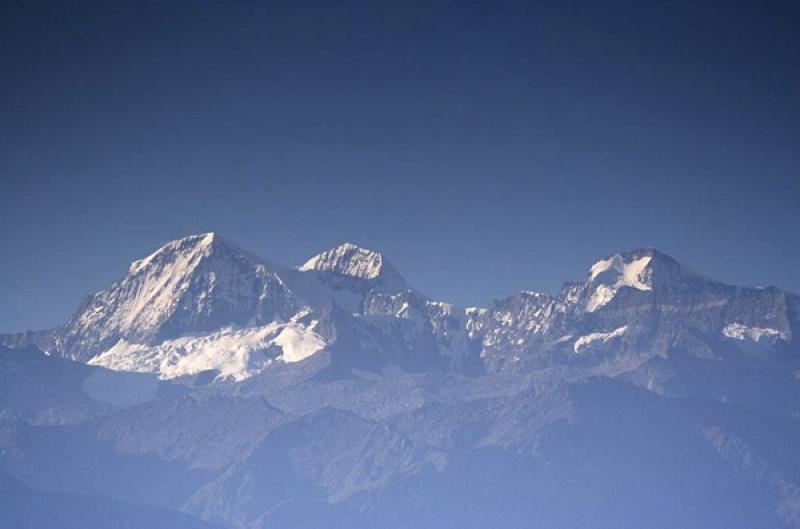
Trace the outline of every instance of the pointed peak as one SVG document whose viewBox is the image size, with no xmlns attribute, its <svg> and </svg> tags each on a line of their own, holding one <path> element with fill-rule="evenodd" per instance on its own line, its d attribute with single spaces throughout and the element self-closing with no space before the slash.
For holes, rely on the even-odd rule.
<svg viewBox="0 0 800 529">
<path fill-rule="evenodd" d="M 603 282 L 612 278 L 615 282 L 619 276 L 624 276 L 627 283 L 635 283 L 641 285 L 645 285 L 641 277 L 652 260 L 652 256 L 649 252 L 641 253 L 635 251 L 622 254 L 615 254 L 599 260 L 592 265 L 589 271 L 589 276 L 588 281 L 593 282 L 597 281 Z M 650 288 L 639 288 L 643 290 Z"/>
<path fill-rule="evenodd" d="M 223 239 L 214 232 L 200 233 L 202 234 L 191 235 L 165 243 L 152 253 L 142 259 L 133 262 L 130 266 L 129 273 L 134 274 L 142 270 L 152 264 L 172 260 L 178 255 L 195 256 L 201 257 L 209 255 L 220 248 L 225 247 L 238 250 L 236 246 Z"/>
<path fill-rule="evenodd" d="M 167 245 L 175 243 L 186 247 L 194 245 L 198 247 L 221 247 L 223 246 L 238 249 L 238 247 L 233 243 L 219 235 L 218 233 L 212 231 L 195 235 L 191 235 L 177 240 L 167 244 Z"/>
<path fill-rule="evenodd" d="M 593 293 L 587 304 L 587 310 L 593 311 L 609 302 L 620 288 L 628 287 L 642 291 L 650 291 L 670 285 L 678 285 L 689 279 L 708 279 L 682 265 L 671 257 L 651 247 L 646 247 L 612 255 L 596 261 L 590 268 L 586 282 Z"/>
<path fill-rule="evenodd" d="M 164 246 L 172 244 L 211 244 L 219 237 L 214 231 L 190 235 L 176 239 L 165 244 Z"/>
<path fill-rule="evenodd" d="M 349 242 L 345 242 L 331 249 L 332 250 L 351 251 L 356 250 L 360 250 L 372 253 L 380 253 L 375 251 L 362 247 L 354 243 Z"/>
<path fill-rule="evenodd" d="M 648 283 L 654 269 L 660 269 L 679 270 L 683 268 L 680 264 L 671 257 L 652 247 L 644 247 L 608 256 L 595 262 L 590 268 L 588 276 L 588 282 L 601 281 L 608 278 L 622 276 L 623 281 L 643 290 L 650 289 L 645 287 Z"/>
<path fill-rule="evenodd" d="M 301 271 L 308 271 L 331 272 L 363 279 L 375 279 L 388 273 L 397 273 L 380 252 L 364 248 L 352 243 L 344 243 L 325 251 L 313 257 L 297 268 Z"/>
<path fill-rule="evenodd" d="M 650 257 L 653 263 L 665 263 L 679 265 L 679 264 L 675 259 L 663 252 L 662 252 L 654 247 L 642 247 L 624 252 L 620 255 L 627 260 L 638 259 L 644 257 Z"/>
</svg>

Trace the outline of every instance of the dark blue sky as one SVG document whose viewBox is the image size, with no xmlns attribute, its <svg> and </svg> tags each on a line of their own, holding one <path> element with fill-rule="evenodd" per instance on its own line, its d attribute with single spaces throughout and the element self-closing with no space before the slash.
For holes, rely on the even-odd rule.
<svg viewBox="0 0 800 529">
<path fill-rule="evenodd" d="M 480 304 L 523 288 L 556 292 L 562 281 L 582 278 L 595 258 L 634 247 L 654 246 L 700 271 L 725 281 L 800 290 L 800 13 L 791 3 L 765 2 L 319 2 L 194 1 L 190 2 L 4 1 L 0 15 L 0 332 L 45 327 L 62 322 L 85 294 L 103 288 L 122 275 L 130 262 L 172 238 L 212 229 L 267 259 L 292 265 L 338 242 L 351 241 L 384 251 L 411 283 L 433 296 L 464 304 Z"/>
</svg>

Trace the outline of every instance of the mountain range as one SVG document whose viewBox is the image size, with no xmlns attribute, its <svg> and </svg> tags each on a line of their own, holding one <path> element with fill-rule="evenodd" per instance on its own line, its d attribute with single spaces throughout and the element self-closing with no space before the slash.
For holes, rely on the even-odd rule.
<svg viewBox="0 0 800 529">
<path fill-rule="evenodd" d="M 383 254 L 348 243 L 323 252 L 294 268 L 271 263 L 210 232 L 170 242 L 132 264 L 120 281 L 86 298 L 64 325 L 49 330 L 0 335 L 0 502 L 0 527 L 213 527 L 241 529 L 364 527 L 409 528 L 800 527 L 800 342 L 800 297 L 775 287 L 755 288 L 730 285 L 710 279 L 651 247 L 610 255 L 591 264 L 583 281 L 569 282 L 555 295 L 525 290 L 482 307 L 459 307 L 415 290 Z"/>
</svg>

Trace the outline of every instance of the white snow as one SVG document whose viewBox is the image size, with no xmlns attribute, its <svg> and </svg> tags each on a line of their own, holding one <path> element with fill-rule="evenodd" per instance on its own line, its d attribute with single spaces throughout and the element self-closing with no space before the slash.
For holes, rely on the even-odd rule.
<svg viewBox="0 0 800 529">
<path fill-rule="evenodd" d="M 750 340 L 756 342 L 766 339 L 779 338 L 786 339 L 785 333 L 773 328 L 750 327 L 739 323 L 731 323 L 724 327 L 722 334 L 729 338 L 739 340 Z"/>
<path fill-rule="evenodd" d="M 592 312 L 611 301 L 616 293 L 617 289 L 604 285 L 598 285 L 587 303 L 587 311 Z"/>
<path fill-rule="evenodd" d="M 84 329 L 99 327 L 106 333 L 118 331 L 124 334 L 153 328 L 171 314 L 181 296 L 190 287 L 187 278 L 209 252 L 215 236 L 212 232 L 207 234 L 189 237 L 168 243 L 152 254 L 132 264 L 125 279 L 108 290 L 100 292 L 95 299 L 95 305 L 82 314 L 77 327 Z M 109 315 L 105 312 L 114 310 Z"/>
<path fill-rule="evenodd" d="M 273 343 L 281 348 L 283 352 L 279 358 L 288 363 L 297 362 L 309 357 L 326 346 L 325 342 L 320 336 L 296 325 L 286 325 L 273 340 Z"/>
<path fill-rule="evenodd" d="M 245 379 L 258 373 L 273 361 L 295 362 L 305 359 L 326 346 L 325 341 L 315 333 L 295 322 L 283 323 L 274 322 L 263 326 L 240 329 L 229 327 L 208 334 L 179 337 L 154 346 L 130 343 L 122 339 L 110 349 L 91 359 L 88 363 L 105 367 L 113 370 L 157 373 L 162 380 L 194 374 L 208 370 L 218 370 L 221 378 Z"/>
<path fill-rule="evenodd" d="M 205 234 L 190 236 L 167 243 L 151 254 L 144 258 L 133 262 L 129 269 L 129 274 L 135 274 L 144 269 L 160 256 L 176 250 L 188 242 L 195 242 L 195 250 L 202 251 L 208 248 L 213 243 L 215 236 L 214 232 L 205 233 Z"/>
<path fill-rule="evenodd" d="M 426 305 L 430 307 L 439 310 L 443 314 L 449 316 L 455 315 L 458 311 L 456 307 L 453 304 L 441 301 L 427 300 Z"/>
<path fill-rule="evenodd" d="M 401 306 L 396 312 L 395 317 L 404 319 L 408 319 L 410 316 L 410 307 L 408 303 L 409 302 L 403 302 Z"/>
<path fill-rule="evenodd" d="M 598 341 L 605 343 L 615 338 L 621 337 L 627 330 L 627 326 L 623 326 L 609 332 L 598 332 L 579 337 L 573 344 L 573 351 L 580 354 L 580 350 L 584 347 L 592 344 Z"/>
<path fill-rule="evenodd" d="M 597 262 L 590 268 L 589 282 L 601 281 L 594 291 L 587 304 L 587 311 L 592 312 L 611 301 L 621 287 L 629 287 L 644 291 L 653 290 L 647 275 L 648 267 L 653 257 L 649 255 L 627 262 L 619 254 Z M 599 277 L 611 274 L 611 278 Z"/>
<path fill-rule="evenodd" d="M 383 258 L 380 253 L 360 247 L 351 243 L 345 243 L 330 250 L 321 253 L 313 257 L 298 268 L 299 271 L 309 271 L 314 270 L 324 272 L 334 272 L 348 276 L 366 279 L 374 279 L 380 275 L 383 265 Z"/>
</svg>

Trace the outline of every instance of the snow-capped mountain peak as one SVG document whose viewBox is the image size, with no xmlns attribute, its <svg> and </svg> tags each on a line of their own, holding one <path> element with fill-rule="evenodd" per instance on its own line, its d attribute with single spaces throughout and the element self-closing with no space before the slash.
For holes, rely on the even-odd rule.
<svg viewBox="0 0 800 529">
<path fill-rule="evenodd" d="M 136 274 L 147 268 L 173 259 L 175 255 L 179 254 L 185 256 L 187 260 L 192 261 L 194 257 L 203 257 L 208 255 L 212 250 L 215 240 L 219 241 L 221 239 L 213 232 L 209 232 L 203 234 L 193 235 L 172 241 L 168 242 L 146 257 L 135 261 L 130 266 L 128 274 Z"/>
<path fill-rule="evenodd" d="M 617 254 L 593 263 L 589 273 L 589 281 L 593 283 L 611 284 L 617 286 L 629 286 L 642 290 L 651 290 L 651 270 L 649 266 L 653 258 L 651 254 L 646 253 L 640 256 L 629 254 Z"/>
<path fill-rule="evenodd" d="M 124 277 L 109 288 L 91 296 L 64 327 L 59 342 L 60 352 L 66 356 L 84 359 L 109 348 L 122 338 L 132 343 L 146 344 L 191 332 L 210 331 L 230 324 L 245 325 L 255 318 L 257 323 L 271 321 L 276 315 L 287 319 L 295 310 L 291 293 L 268 264 L 212 233 L 185 237 L 165 244 L 148 256 L 133 263 Z"/>
<path fill-rule="evenodd" d="M 592 312 L 610 302 L 621 288 L 627 287 L 642 291 L 651 291 L 655 288 L 678 283 L 685 278 L 698 276 L 667 255 L 653 248 L 642 248 L 606 257 L 595 262 L 590 268 L 586 282 L 587 287 L 593 292 L 586 305 L 587 311 Z"/>
<path fill-rule="evenodd" d="M 301 271 L 307 271 L 330 272 L 351 277 L 369 280 L 373 280 L 380 277 L 399 276 L 396 270 L 379 252 L 364 248 L 352 243 L 344 243 L 340 245 L 316 255 L 297 268 Z"/>
<path fill-rule="evenodd" d="M 259 372 L 269 363 L 287 364 L 325 349 L 340 362 L 362 367 L 382 362 L 410 369 L 444 365 L 497 370 L 519 362 L 591 362 L 607 354 L 624 360 L 628 354 L 666 354 L 678 344 L 699 354 L 713 355 L 725 348 L 757 353 L 789 346 L 798 326 L 799 299 L 777 289 L 742 289 L 704 278 L 657 250 L 646 248 L 615 254 L 594 262 L 583 282 L 567 283 L 558 296 L 524 291 L 480 309 L 464 309 L 432 300 L 409 286 L 382 254 L 348 242 L 321 253 L 294 270 L 275 265 L 241 249 L 211 232 L 171 241 L 132 265 L 120 281 L 88 298 L 71 319 L 57 329 L 41 334 L 0 336 L 0 343 L 15 345 L 34 343 L 56 356 L 122 369 L 153 371 L 167 378 L 216 368 L 224 377 L 245 378 Z M 325 317 L 332 310 L 336 318 Z"/>
</svg>

